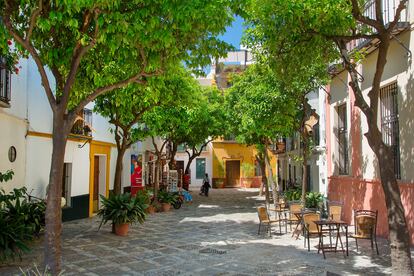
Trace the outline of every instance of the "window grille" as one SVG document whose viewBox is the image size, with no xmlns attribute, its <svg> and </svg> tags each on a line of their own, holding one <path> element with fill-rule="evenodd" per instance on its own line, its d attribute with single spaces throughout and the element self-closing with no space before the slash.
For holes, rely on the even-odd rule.
<svg viewBox="0 0 414 276">
<path fill-rule="evenodd" d="M 381 129 L 383 142 L 387 145 L 391 147 L 393 151 L 394 165 L 394 169 L 396 178 L 401 179 L 400 156 L 399 127 L 398 100 L 398 87 L 396 82 L 395 82 L 380 89 L 380 99 L 381 121 Z"/>
<path fill-rule="evenodd" d="M 11 75 L 10 70 L 7 69 L 6 65 L 6 61 L 4 58 L 0 57 L 0 101 L 4 102 L 8 105 L 11 99 Z"/>
<path fill-rule="evenodd" d="M 349 168 L 348 147 L 348 143 L 347 120 L 347 111 L 346 104 L 337 107 L 338 119 L 338 137 L 339 159 L 339 174 L 342 175 L 347 175 L 349 172 Z"/>
</svg>

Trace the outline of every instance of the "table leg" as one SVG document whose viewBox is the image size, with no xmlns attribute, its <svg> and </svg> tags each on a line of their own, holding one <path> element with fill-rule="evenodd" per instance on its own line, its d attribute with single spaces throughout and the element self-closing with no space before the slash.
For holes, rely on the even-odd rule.
<svg viewBox="0 0 414 276">
<path fill-rule="evenodd" d="M 348 251 L 348 225 L 345 225 L 345 229 L 346 239 L 346 255 L 349 256 Z"/>
<path fill-rule="evenodd" d="M 299 225 L 300 227 L 301 222 L 299 219 L 294 230 L 292 234 L 292 237 L 296 236 L 294 235 L 297 234 L 296 240 L 297 239 L 298 239 L 299 234 L 295 231 L 298 231 Z"/>
<path fill-rule="evenodd" d="M 323 225 L 320 225 L 320 230 L 319 234 L 320 238 L 320 247 L 322 251 L 324 259 L 326 259 L 324 247 L 323 240 Z M 318 228 L 319 230 L 319 227 Z"/>
</svg>

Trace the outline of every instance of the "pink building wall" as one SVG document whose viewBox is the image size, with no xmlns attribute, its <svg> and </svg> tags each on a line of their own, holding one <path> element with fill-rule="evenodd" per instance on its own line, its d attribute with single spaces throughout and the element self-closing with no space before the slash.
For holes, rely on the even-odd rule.
<svg viewBox="0 0 414 276">
<path fill-rule="evenodd" d="M 351 160 L 350 174 L 345 176 L 342 175 L 338 176 L 333 175 L 332 146 L 333 129 L 331 126 L 335 124 L 331 115 L 331 107 L 328 95 L 326 102 L 326 124 L 327 128 L 326 135 L 327 146 L 328 188 L 328 196 L 329 200 L 344 202 L 344 219 L 348 224 L 353 224 L 353 211 L 356 209 L 378 210 L 378 214 L 377 235 L 387 238 L 389 232 L 384 193 L 379 180 L 363 179 L 362 174 L 362 153 L 361 112 L 354 104 L 355 98 L 353 92 L 349 92 L 350 108 L 349 113 L 350 117 L 350 135 L 349 139 L 350 153 L 349 159 Z M 400 190 L 410 237 L 411 243 L 414 246 L 414 183 L 399 183 Z M 347 91 L 353 91 L 349 86 Z"/>
</svg>

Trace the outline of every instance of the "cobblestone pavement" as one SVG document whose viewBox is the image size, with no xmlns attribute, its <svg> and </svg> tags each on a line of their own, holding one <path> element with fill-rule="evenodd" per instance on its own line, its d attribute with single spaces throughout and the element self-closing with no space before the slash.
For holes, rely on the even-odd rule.
<svg viewBox="0 0 414 276">
<path fill-rule="evenodd" d="M 361 252 L 356 252 L 354 241 L 350 241 L 350 255 L 345 259 L 341 253 L 328 253 L 326 261 L 316 250 L 317 239 L 312 239 L 310 252 L 304 249 L 302 236 L 298 241 L 291 238 L 291 234 L 275 235 L 271 238 L 266 235 L 257 235 L 258 221 L 255 206 L 261 199 L 257 197 L 257 190 L 252 189 L 246 190 L 224 189 L 222 190 L 212 190 L 208 198 L 195 195 L 193 204 L 186 204 L 179 210 L 151 215 L 143 225 L 133 225 L 128 237 L 119 237 L 110 233 L 110 226 L 106 225 L 98 231 L 99 222 L 98 218 L 87 219 L 64 223 L 63 240 L 63 249 L 64 275 L 336 275 L 378 275 L 390 273 L 389 249 L 385 241 L 380 239 L 380 256 L 372 253 L 369 243 L 362 243 L 360 247 Z M 42 250 L 40 241 L 31 254 L 24 256 L 22 263 L 0 267 L 0 275 L 12 275 L 19 272 L 19 266 L 25 269 L 34 262 L 41 263 Z"/>
</svg>

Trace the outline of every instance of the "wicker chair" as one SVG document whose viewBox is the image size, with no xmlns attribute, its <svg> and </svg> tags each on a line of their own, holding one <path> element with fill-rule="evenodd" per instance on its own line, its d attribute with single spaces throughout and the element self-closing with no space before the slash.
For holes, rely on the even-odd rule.
<svg viewBox="0 0 414 276">
<path fill-rule="evenodd" d="M 375 243 L 376 251 L 379 256 L 379 253 L 376 238 L 376 227 L 377 223 L 378 211 L 362 210 L 354 210 L 354 216 L 355 234 L 350 236 L 355 238 L 357 250 L 358 250 L 358 239 L 369 239 L 371 242 L 371 248 L 374 249 L 374 241 Z"/>
<path fill-rule="evenodd" d="M 297 224 L 298 222 L 298 218 L 293 214 L 296 212 L 301 212 L 303 207 L 300 201 L 290 201 L 289 204 L 289 217 L 287 221 L 288 222 L 290 226 L 290 230 L 292 230 L 292 224 Z"/>
<path fill-rule="evenodd" d="M 271 237 L 271 225 L 275 223 L 279 223 L 280 233 L 281 231 L 281 223 L 280 225 L 281 220 L 280 219 L 272 220 L 270 218 L 266 207 L 264 206 L 260 206 L 256 208 L 258 212 L 259 222 L 258 235 L 260 235 L 261 228 L 262 224 L 266 226 L 270 237 Z"/>
<path fill-rule="evenodd" d="M 308 212 L 303 214 L 302 219 L 303 219 L 304 231 L 305 238 L 304 239 L 304 247 L 306 247 L 306 241 L 307 239 L 308 247 L 308 251 L 310 251 L 310 237 L 319 237 L 319 235 L 318 226 L 313 222 L 321 219 L 321 217 L 319 213 L 312 212 Z"/>
<path fill-rule="evenodd" d="M 342 217 L 343 203 L 341 202 L 330 201 L 328 204 L 328 210 L 329 218 L 336 221 L 341 221 L 342 219 Z"/>
</svg>

